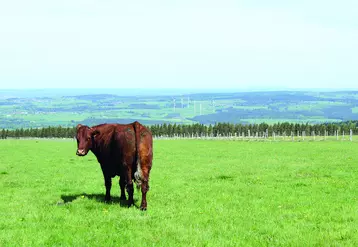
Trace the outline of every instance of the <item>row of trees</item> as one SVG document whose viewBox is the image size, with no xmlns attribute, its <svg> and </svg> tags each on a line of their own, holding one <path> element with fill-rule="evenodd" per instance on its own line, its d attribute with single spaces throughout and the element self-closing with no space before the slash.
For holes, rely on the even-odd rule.
<svg viewBox="0 0 358 247">
<path fill-rule="evenodd" d="M 218 136 L 243 135 L 247 136 L 250 132 L 252 135 L 265 133 L 271 136 L 275 133 L 276 134 L 296 135 L 304 132 L 308 136 L 314 133 L 316 135 L 335 135 L 337 132 L 342 133 L 344 132 L 348 134 L 352 130 L 354 134 L 358 134 L 357 122 L 334 123 L 316 124 L 304 124 L 284 122 L 270 125 L 265 123 L 255 124 L 242 124 L 218 123 L 214 125 L 192 124 L 188 124 L 184 125 L 180 124 L 160 124 L 148 126 L 154 136 L 166 136 L 170 137 L 177 136 L 186 136 L 199 135 Z M 37 128 L 8 130 L 2 129 L 0 137 L 1 139 L 12 138 L 74 138 L 76 131 L 75 127 L 48 126 L 47 128 Z"/>
<path fill-rule="evenodd" d="M 213 125 L 194 124 L 190 125 L 182 125 L 170 124 L 154 125 L 150 127 L 153 135 L 160 136 L 170 136 L 168 137 L 186 135 L 201 135 L 218 136 L 243 135 L 247 136 L 250 132 L 251 135 L 265 133 L 271 136 L 274 134 L 283 134 L 290 135 L 305 132 L 305 135 L 318 134 L 324 135 L 325 132 L 328 135 L 335 135 L 337 132 L 342 133 L 349 133 L 351 129 L 354 134 L 358 134 L 358 131 L 356 123 L 352 122 L 337 124 L 330 123 L 320 124 L 304 124 L 284 122 L 270 125 L 265 123 L 255 124 L 242 124 L 220 123 Z"/>
<path fill-rule="evenodd" d="M 37 128 L 23 129 L 7 130 L 3 129 L 1 132 L 1 139 L 12 138 L 73 138 L 75 135 L 76 131 L 75 127 L 69 127 L 65 128 L 60 126 L 54 127 L 56 126 L 50 126 L 46 128 Z"/>
</svg>

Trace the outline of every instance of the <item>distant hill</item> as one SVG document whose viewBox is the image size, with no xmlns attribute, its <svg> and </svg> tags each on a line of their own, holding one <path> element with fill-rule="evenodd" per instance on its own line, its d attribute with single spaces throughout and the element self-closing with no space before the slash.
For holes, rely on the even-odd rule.
<svg viewBox="0 0 358 247">
<path fill-rule="evenodd" d="M 207 124 L 220 122 L 245 123 L 301 122 L 317 123 L 322 122 L 339 122 L 353 120 L 358 120 L 358 91 L 339 91 L 335 92 L 329 91 L 288 91 L 222 92 L 190 93 L 166 94 L 156 93 L 152 96 L 149 92 L 130 96 L 128 92 L 122 94 L 118 91 L 95 91 L 98 93 L 78 89 L 76 95 L 71 94 L 67 91 L 40 91 L 32 91 L 0 90 L 0 128 L 34 128 L 52 125 L 73 126 L 78 123 L 96 124 L 104 122 L 114 122 L 123 123 L 138 120 L 146 124 L 170 123 L 198 123 Z"/>
</svg>

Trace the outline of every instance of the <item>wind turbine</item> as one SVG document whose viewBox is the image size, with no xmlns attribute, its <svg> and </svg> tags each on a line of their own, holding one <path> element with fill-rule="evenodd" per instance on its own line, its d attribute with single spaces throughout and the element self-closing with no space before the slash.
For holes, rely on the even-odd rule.
<svg viewBox="0 0 358 247">
<path fill-rule="evenodd" d="M 176 107 L 176 100 L 173 96 L 173 110 L 175 113 Z"/>
</svg>

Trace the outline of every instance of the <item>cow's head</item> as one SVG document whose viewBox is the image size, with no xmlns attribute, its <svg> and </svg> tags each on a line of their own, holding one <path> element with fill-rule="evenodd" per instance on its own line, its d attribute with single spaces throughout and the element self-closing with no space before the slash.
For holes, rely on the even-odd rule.
<svg viewBox="0 0 358 247">
<path fill-rule="evenodd" d="M 76 128 L 77 128 L 76 138 L 77 140 L 77 150 L 76 155 L 81 156 L 85 156 L 92 147 L 94 140 L 94 136 L 100 133 L 99 132 L 98 130 L 95 130 L 89 127 L 84 125 L 78 124 Z"/>
</svg>

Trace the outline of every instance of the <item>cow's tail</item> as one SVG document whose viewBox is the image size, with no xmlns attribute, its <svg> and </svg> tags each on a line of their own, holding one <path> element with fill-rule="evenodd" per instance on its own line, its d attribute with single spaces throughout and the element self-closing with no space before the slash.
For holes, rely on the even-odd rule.
<svg viewBox="0 0 358 247">
<path fill-rule="evenodd" d="M 140 154 L 139 150 L 140 144 L 140 123 L 136 121 L 133 124 L 134 129 L 135 133 L 135 137 L 136 153 L 135 157 L 136 167 L 137 168 L 134 174 L 134 177 L 137 189 L 140 189 L 142 182 L 142 173 L 140 161 Z"/>
</svg>

